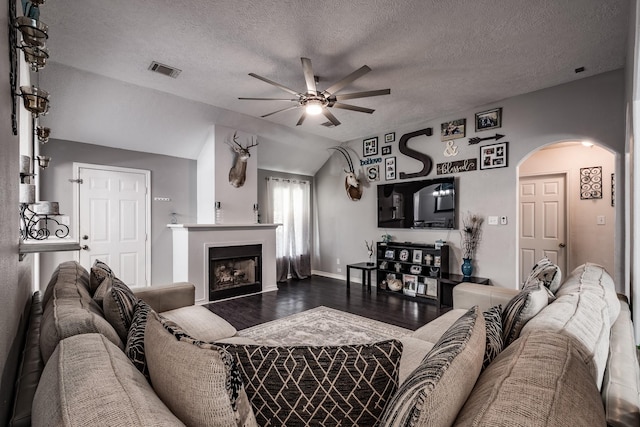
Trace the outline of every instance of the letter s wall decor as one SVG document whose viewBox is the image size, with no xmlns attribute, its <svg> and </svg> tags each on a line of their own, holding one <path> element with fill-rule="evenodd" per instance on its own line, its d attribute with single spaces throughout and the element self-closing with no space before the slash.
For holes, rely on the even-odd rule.
<svg viewBox="0 0 640 427">
<path fill-rule="evenodd" d="M 433 161 L 428 155 L 412 149 L 407 146 L 408 140 L 415 137 L 423 135 L 430 136 L 432 135 L 432 128 L 427 128 L 420 130 L 402 135 L 399 141 L 399 152 L 422 162 L 423 166 L 419 172 L 411 173 L 399 172 L 399 179 L 406 179 L 424 176 L 428 175 L 432 169 Z"/>
</svg>

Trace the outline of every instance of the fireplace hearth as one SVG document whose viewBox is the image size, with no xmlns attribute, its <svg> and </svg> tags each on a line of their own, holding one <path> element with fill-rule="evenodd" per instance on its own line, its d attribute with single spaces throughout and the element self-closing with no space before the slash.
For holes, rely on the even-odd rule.
<svg viewBox="0 0 640 427">
<path fill-rule="evenodd" d="M 256 244 L 254 245 L 245 245 L 218 247 L 209 247 L 209 299 L 212 301 L 255 293 L 262 291 L 262 245 Z"/>
</svg>

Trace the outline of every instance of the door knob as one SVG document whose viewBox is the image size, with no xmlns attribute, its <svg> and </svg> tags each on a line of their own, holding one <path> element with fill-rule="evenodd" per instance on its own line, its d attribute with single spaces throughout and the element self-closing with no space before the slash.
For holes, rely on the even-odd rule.
<svg viewBox="0 0 640 427">
<path fill-rule="evenodd" d="M 84 240 L 88 240 L 89 238 L 89 236 L 87 235 L 83 235 L 82 238 Z"/>
<path fill-rule="evenodd" d="M 566 244 L 562 243 L 560 243 L 559 246 L 561 248 L 565 248 L 566 246 Z"/>
<path fill-rule="evenodd" d="M 89 249 L 88 245 L 84 245 L 80 248 L 83 250 L 89 250 Z"/>
</svg>

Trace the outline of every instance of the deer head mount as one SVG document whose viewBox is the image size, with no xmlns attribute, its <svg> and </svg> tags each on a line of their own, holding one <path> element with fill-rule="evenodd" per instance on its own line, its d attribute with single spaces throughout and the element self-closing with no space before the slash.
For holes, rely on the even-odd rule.
<svg viewBox="0 0 640 427">
<path fill-rule="evenodd" d="M 250 148 L 258 145 L 258 142 L 252 137 L 249 144 L 248 142 L 244 147 L 238 141 L 237 131 L 233 133 L 232 142 L 227 140 L 226 143 L 231 147 L 235 154 L 234 157 L 234 163 L 229 173 L 229 183 L 236 188 L 242 187 L 244 185 L 246 178 L 246 172 L 247 162 L 250 157 Z"/>
<path fill-rule="evenodd" d="M 363 189 L 362 185 L 356 176 L 352 160 L 349 153 L 345 147 L 339 146 L 334 147 L 330 147 L 330 149 L 334 149 L 342 154 L 346 160 L 348 165 L 348 170 L 344 170 L 346 174 L 345 181 L 345 187 L 347 194 L 350 199 L 354 201 L 358 201 L 362 197 Z"/>
</svg>

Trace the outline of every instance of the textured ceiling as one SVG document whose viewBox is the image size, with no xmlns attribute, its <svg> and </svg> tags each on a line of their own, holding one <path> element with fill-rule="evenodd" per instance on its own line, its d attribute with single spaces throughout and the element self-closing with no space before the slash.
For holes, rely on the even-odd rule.
<svg viewBox="0 0 640 427">
<path fill-rule="evenodd" d="M 299 57 L 310 57 L 321 90 L 365 64 L 373 70 L 344 89 L 341 93 L 390 88 L 392 95 L 348 101 L 352 104 L 375 109 L 374 115 L 333 109 L 342 125 L 331 129 L 319 125 L 325 118 L 310 119 L 289 134 L 293 141 L 305 133 L 339 142 L 381 133 L 521 94 L 622 67 L 625 60 L 628 0 L 515 0 L 505 1 L 367 0 L 333 1 L 268 0 L 242 1 L 234 0 L 87 0 L 47 2 L 41 9 L 41 18 L 50 28 L 49 50 L 53 61 L 61 65 L 58 70 L 69 67 L 255 117 L 283 108 L 282 102 L 240 101 L 237 97 L 279 97 L 288 94 L 247 75 L 253 72 L 302 92 L 305 86 Z M 177 80 L 147 71 L 152 59 L 182 69 Z M 294 128 L 300 113 L 296 110 L 276 114 L 265 119 L 280 125 Z M 55 88 L 42 87 L 53 92 L 51 120 L 55 123 L 55 108 L 66 108 L 56 102 Z M 66 73 L 58 72 L 56 86 L 63 87 Z M 578 75 L 573 70 L 583 65 L 587 71 Z M 194 157 L 190 154 L 164 153 Z"/>
</svg>

